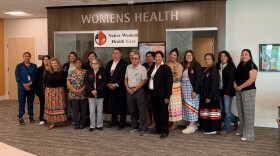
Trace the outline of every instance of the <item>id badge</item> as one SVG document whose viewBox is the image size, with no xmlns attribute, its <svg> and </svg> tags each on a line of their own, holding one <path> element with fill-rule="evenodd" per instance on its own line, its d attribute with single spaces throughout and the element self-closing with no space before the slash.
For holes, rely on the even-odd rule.
<svg viewBox="0 0 280 156">
<path fill-rule="evenodd" d="M 27 78 L 28 78 L 28 82 L 29 81 L 31 80 L 29 74 Z"/>
</svg>

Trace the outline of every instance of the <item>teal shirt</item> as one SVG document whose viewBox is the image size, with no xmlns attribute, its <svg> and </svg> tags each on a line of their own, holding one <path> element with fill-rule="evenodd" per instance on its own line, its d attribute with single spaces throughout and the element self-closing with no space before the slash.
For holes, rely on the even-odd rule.
<svg viewBox="0 0 280 156">
<path fill-rule="evenodd" d="M 23 63 L 19 63 L 16 67 L 15 71 L 15 75 L 17 83 L 18 90 L 25 90 L 25 88 L 23 86 L 24 83 L 27 83 L 32 82 L 32 85 L 29 87 L 33 90 L 34 90 L 34 86 L 35 74 L 37 70 L 37 65 L 32 63 L 31 62 L 29 67 L 28 67 Z"/>
</svg>

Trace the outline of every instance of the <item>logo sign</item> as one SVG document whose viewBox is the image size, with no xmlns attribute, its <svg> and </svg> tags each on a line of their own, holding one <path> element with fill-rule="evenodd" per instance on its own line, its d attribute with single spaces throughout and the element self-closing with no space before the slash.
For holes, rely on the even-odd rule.
<svg viewBox="0 0 280 156">
<path fill-rule="evenodd" d="M 138 30 L 105 30 L 103 31 L 94 31 L 95 37 L 95 43 L 94 47 L 138 47 Z"/>
<path fill-rule="evenodd" d="M 101 31 L 99 32 L 95 35 L 95 43 L 100 46 L 104 45 L 106 42 L 106 35 Z"/>
</svg>

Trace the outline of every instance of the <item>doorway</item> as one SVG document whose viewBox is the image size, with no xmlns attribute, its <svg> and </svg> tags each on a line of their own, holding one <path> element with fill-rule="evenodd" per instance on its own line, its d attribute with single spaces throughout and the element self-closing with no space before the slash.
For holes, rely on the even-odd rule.
<svg viewBox="0 0 280 156">
<path fill-rule="evenodd" d="M 11 100 L 18 100 L 17 85 L 17 83 L 15 77 L 15 69 L 17 64 L 23 61 L 23 53 L 28 51 L 29 52 L 31 53 L 31 57 L 32 56 L 30 61 L 33 63 L 35 62 L 35 39 L 33 38 L 9 38 L 8 41 L 8 72 L 9 80 L 8 78 L 9 83 L 8 92 L 10 101 Z"/>
</svg>

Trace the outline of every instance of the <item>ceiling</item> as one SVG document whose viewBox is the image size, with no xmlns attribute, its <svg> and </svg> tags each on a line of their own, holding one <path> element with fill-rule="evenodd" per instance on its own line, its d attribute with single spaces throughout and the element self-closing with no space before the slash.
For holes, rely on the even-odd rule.
<svg viewBox="0 0 280 156">
<path fill-rule="evenodd" d="M 45 17 L 47 16 L 47 12 L 46 7 L 65 6 L 86 5 L 105 5 L 124 4 L 128 4 L 128 2 L 131 2 L 135 4 L 137 3 L 158 2 L 179 1 L 177 0 L 0 0 L 0 18 L 6 19 L 13 18 L 32 18 Z M 20 11 L 25 12 L 32 15 L 22 17 L 18 16 L 7 15 L 2 12 L 10 12 L 12 11 Z"/>
</svg>

